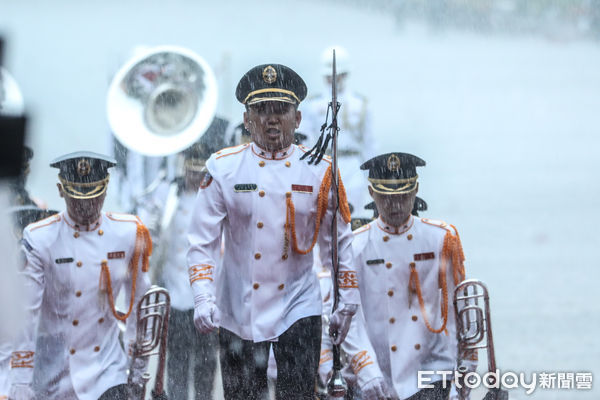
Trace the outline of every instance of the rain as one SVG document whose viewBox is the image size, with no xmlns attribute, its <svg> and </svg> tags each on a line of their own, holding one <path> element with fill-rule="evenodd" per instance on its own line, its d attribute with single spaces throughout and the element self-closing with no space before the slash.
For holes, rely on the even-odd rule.
<svg viewBox="0 0 600 400">
<path fill-rule="evenodd" d="M 24 0 L 0 0 L 0 34 L 5 40 L 3 66 L 19 85 L 28 117 L 26 142 L 34 151 L 26 184 L 28 194 L 51 209 L 62 210 L 66 207 L 56 188 L 57 172 L 48 163 L 64 154 L 84 149 L 108 155 L 115 149 L 107 114 L 109 85 L 137 46 L 171 45 L 189 49 L 200 55 L 213 70 L 216 84 L 215 115 L 229 122 L 229 139 L 216 139 L 224 147 L 241 136 L 244 107 L 236 101 L 235 91 L 239 78 L 256 64 L 277 63 L 292 67 L 306 81 L 309 99 L 331 91 L 322 75 L 321 52 L 330 45 L 344 46 L 350 58 L 346 87 L 367 98 L 373 139 L 365 145 L 373 155 L 396 151 L 414 154 L 427 162 L 419 171 L 418 196 L 427 203 L 419 216 L 447 221 L 457 227 L 464 248 L 467 277 L 481 279 L 490 292 L 496 363 L 501 370 L 525 374 L 527 382 L 533 373 L 590 373 L 598 377 L 600 353 L 596 332 L 600 327 L 598 250 L 600 243 L 597 227 L 600 220 L 599 150 L 600 100 L 600 7 L 596 0 L 426 0 L 398 1 L 384 0 L 260 1 L 227 0 L 220 3 L 185 0 L 166 2 L 134 0 L 93 2 Z M 590 390 L 538 388 L 529 396 L 522 387 L 509 390 L 511 399 L 597 399 L 600 393 L 595 381 Z M 128 213 L 134 205 L 125 190 L 111 177 L 103 210 Z M 342 165 L 342 179 L 353 182 L 351 197 L 363 181 L 365 190 L 357 195 L 366 203 L 369 198 L 364 171 L 345 172 Z M 19 295 L 7 292 L 1 318 L 18 319 L 8 305 Z M 307 119 L 300 122 L 298 132 L 318 137 Z M 357 217 L 371 218 L 372 210 L 354 210 Z M 153 180 L 149 178 L 130 190 L 145 190 Z M 484 372 L 488 363 L 482 350 L 478 370 Z M 214 399 L 222 396 L 218 372 Z M 115 153 L 118 162 L 126 159 L 125 153 Z M 157 362 L 153 358 L 150 370 L 155 374 Z"/>
</svg>

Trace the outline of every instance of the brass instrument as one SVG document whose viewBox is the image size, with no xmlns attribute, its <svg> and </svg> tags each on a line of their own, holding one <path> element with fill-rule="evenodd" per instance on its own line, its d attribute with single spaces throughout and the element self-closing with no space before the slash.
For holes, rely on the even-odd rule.
<svg viewBox="0 0 600 400">
<path fill-rule="evenodd" d="M 132 380 L 132 372 L 137 360 L 146 358 L 152 355 L 158 354 L 158 364 L 154 387 L 152 391 L 152 399 L 167 399 L 163 389 L 168 335 L 168 327 L 170 304 L 170 296 L 166 289 L 153 285 L 143 296 L 137 306 L 136 340 L 133 346 L 128 379 L 129 400 L 145 400 L 146 384 L 150 379 L 150 375 L 147 371 L 142 375 L 143 385 L 135 385 Z"/>
<path fill-rule="evenodd" d="M 110 126 L 115 136 L 125 147 L 148 156 L 165 156 L 184 150 L 198 140 L 210 125 L 215 115 L 217 103 L 217 85 L 215 76 L 208 64 L 198 55 L 187 49 L 175 46 L 157 46 L 140 52 L 126 63 L 116 74 L 109 88 L 107 99 L 107 113 Z"/>
<path fill-rule="evenodd" d="M 461 365 L 461 361 L 474 354 L 480 349 L 487 349 L 488 371 L 496 373 L 496 366 L 495 353 L 492 332 L 488 289 L 482 281 L 475 279 L 469 279 L 462 282 L 455 288 L 453 301 L 456 319 L 456 330 L 458 346 L 458 372 L 462 375 L 458 382 L 461 388 L 457 388 L 460 400 L 468 398 L 470 390 L 465 384 L 464 376 L 469 371 L 465 365 Z M 490 389 L 483 400 L 508 400 L 508 394 L 505 390 L 497 389 Z"/>
</svg>

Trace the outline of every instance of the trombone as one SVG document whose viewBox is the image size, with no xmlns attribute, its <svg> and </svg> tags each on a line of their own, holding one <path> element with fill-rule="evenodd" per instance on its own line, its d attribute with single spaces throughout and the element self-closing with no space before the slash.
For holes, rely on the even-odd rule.
<svg viewBox="0 0 600 400">
<path fill-rule="evenodd" d="M 134 384 L 132 380 L 133 376 L 132 372 L 137 360 L 146 358 L 152 355 L 158 354 L 158 364 L 152 396 L 153 400 L 168 400 L 164 391 L 164 375 L 168 335 L 168 325 L 170 305 L 170 296 L 166 289 L 153 285 L 143 296 L 137 306 L 136 340 L 133 346 L 128 379 L 129 400 L 145 400 L 146 385 L 150 378 L 150 374 L 146 371 L 142 376 L 143 384 L 139 385 Z"/>
<path fill-rule="evenodd" d="M 476 359 L 478 349 L 486 349 L 488 362 L 488 372 L 496 372 L 495 352 L 492 332 L 488 289 L 482 281 L 475 279 L 469 279 L 462 282 L 455 288 L 453 301 L 456 319 L 456 330 L 458 346 L 458 358 L 459 364 L 457 370 L 461 375 L 458 381 L 460 386 L 458 390 L 459 398 L 463 400 L 468 398 L 470 390 L 465 383 L 465 376 L 468 372 L 468 368 L 460 362 L 468 358 Z M 491 388 L 483 400 L 508 400 L 508 392 L 499 388 Z"/>
</svg>

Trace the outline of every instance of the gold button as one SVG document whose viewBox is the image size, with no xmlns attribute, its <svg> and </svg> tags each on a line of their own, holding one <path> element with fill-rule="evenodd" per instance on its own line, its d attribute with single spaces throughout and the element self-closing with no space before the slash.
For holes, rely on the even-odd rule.
<svg viewBox="0 0 600 400">
<path fill-rule="evenodd" d="M 262 222 L 258 222 L 257 225 L 257 226 L 259 229 L 263 228 L 264 224 Z"/>
<path fill-rule="evenodd" d="M 76 232 L 73 234 L 74 238 L 78 238 L 80 236 L 79 232 Z"/>
<path fill-rule="evenodd" d="M 283 283 L 279 285 L 278 288 L 279 290 L 283 290 L 285 286 Z"/>
<path fill-rule="evenodd" d="M 76 297 L 80 297 L 82 293 L 81 291 L 78 291 L 75 293 Z"/>
<path fill-rule="evenodd" d="M 290 167 L 291 165 L 292 164 L 288 161 L 286 161 L 285 164 L 286 167 Z"/>
<path fill-rule="evenodd" d="M 264 167 L 265 166 L 265 162 L 261 160 L 259 163 L 260 168 L 261 167 Z"/>
<path fill-rule="evenodd" d="M 100 346 L 95 346 L 94 348 L 94 352 L 99 352 L 100 350 Z"/>
<path fill-rule="evenodd" d="M 255 259 L 258 260 L 261 258 L 261 254 L 260 253 L 256 253 L 254 256 Z"/>
<path fill-rule="evenodd" d="M 388 237 L 387 235 L 383 237 L 383 241 L 385 242 L 389 241 L 389 235 Z"/>
<path fill-rule="evenodd" d="M 286 260 L 288 257 L 288 255 L 287 254 L 283 254 L 282 256 L 282 260 Z"/>
<path fill-rule="evenodd" d="M 104 232 L 103 231 L 101 228 L 98 232 L 98 235 L 102 236 Z"/>
<path fill-rule="evenodd" d="M 292 195 L 292 193 L 290 192 L 286 192 L 286 198 L 290 198 Z"/>
<path fill-rule="evenodd" d="M 391 347 L 391 351 L 394 352 L 397 350 L 397 346 L 396 345 L 392 345 Z"/>
<path fill-rule="evenodd" d="M 99 324 L 102 324 L 104 322 L 104 318 L 100 318 L 98 321 Z"/>
<path fill-rule="evenodd" d="M 393 317 L 389 319 L 389 321 L 391 324 L 395 323 L 395 317 L 394 319 Z"/>
<path fill-rule="evenodd" d="M 389 290 L 387 294 L 388 294 L 388 296 L 392 297 L 394 294 L 393 290 Z"/>
<path fill-rule="evenodd" d="M 415 315 L 412 316 L 412 321 L 417 321 L 418 319 L 419 318 Z"/>
<path fill-rule="evenodd" d="M 262 190 L 260 190 L 258 194 L 259 194 L 260 197 L 264 197 L 265 196 L 265 192 Z"/>
<path fill-rule="evenodd" d="M 81 267 L 82 266 L 82 262 L 80 261 L 79 261 L 76 263 L 77 267 Z"/>
<path fill-rule="evenodd" d="M 408 240 L 412 240 L 413 236 L 412 234 L 408 234 L 407 237 Z"/>
<path fill-rule="evenodd" d="M 421 347 L 421 345 L 419 344 L 415 344 L 414 348 L 417 350 L 419 350 Z"/>
<path fill-rule="evenodd" d="M 412 262 L 408 265 L 412 268 L 416 267 L 416 266 L 415 262 Z"/>
<path fill-rule="evenodd" d="M 253 287 L 256 291 L 258 289 L 260 285 L 258 283 L 254 283 Z"/>
<path fill-rule="evenodd" d="M 73 320 L 72 324 L 74 325 L 72 326 L 78 326 L 79 322 L 78 320 Z"/>
<path fill-rule="evenodd" d="M 70 350 L 70 354 L 72 355 L 76 353 L 76 350 L 72 348 Z"/>
<path fill-rule="evenodd" d="M 386 266 L 389 270 L 392 266 L 392 263 L 391 262 L 387 262 L 386 265 Z"/>
</svg>

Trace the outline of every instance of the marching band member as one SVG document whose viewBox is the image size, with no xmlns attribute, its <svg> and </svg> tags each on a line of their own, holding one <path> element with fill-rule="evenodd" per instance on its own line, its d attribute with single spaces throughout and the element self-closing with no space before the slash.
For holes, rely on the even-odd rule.
<svg viewBox="0 0 600 400">
<path fill-rule="evenodd" d="M 52 161 L 51 166 L 59 169 L 59 195 L 65 199 L 66 211 L 29 225 L 24 231 L 22 245 L 26 258 L 23 274 L 26 281 L 28 320 L 22 336 L 17 341 L 11 359 L 11 374 L 12 384 L 9 399 L 32 399 L 35 391 L 40 399 L 126 399 L 126 387 L 128 363 L 127 351 L 120 344 L 117 320 L 126 321 L 125 343 L 129 347 L 135 339 L 136 319 L 136 305 L 150 285 L 147 274 L 148 260 L 152 248 L 148 231 L 138 218 L 131 215 L 102 212 L 109 178 L 108 169 L 116 164 L 111 158 L 91 152 L 76 152 Z M 124 286 L 126 290 L 126 313 L 119 313 L 115 308 L 115 299 Z M 133 367 L 133 382 L 139 384 L 145 368 L 145 361 Z"/>
<path fill-rule="evenodd" d="M 426 164 L 422 159 L 406 153 L 389 153 L 372 158 L 360 167 L 369 171 L 369 191 L 375 202 L 380 215 L 378 219 L 354 231 L 355 239 L 353 243 L 355 265 L 358 270 L 362 307 L 352 324 L 350 333 L 342 346 L 349 358 L 364 400 L 388 398 L 399 399 L 448 399 L 451 376 L 428 375 L 434 388 L 418 390 L 418 371 L 454 371 L 457 357 L 457 349 L 454 312 L 451 304 L 454 287 L 464 279 L 463 252 L 457 230 L 446 222 L 411 216 L 418 188 L 416 168 Z"/>
<path fill-rule="evenodd" d="M 188 398 L 188 371 L 191 371 L 195 399 L 212 399 L 218 349 L 218 339 L 216 331 L 206 334 L 201 334 L 195 329 L 193 317 L 194 313 L 194 298 L 186 266 L 186 255 L 185 236 L 188 230 L 196 196 L 203 176 L 206 159 L 210 156 L 209 146 L 196 143 L 184 151 L 183 175 L 171 181 L 166 181 L 161 184 L 149 199 L 144 199 L 145 210 L 140 212 L 140 217 L 145 221 L 158 219 L 156 230 L 151 229 L 155 245 L 154 254 L 151 264 L 156 283 L 169 291 L 171 308 L 169 316 L 168 335 L 167 369 L 168 375 L 167 387 L 170 400 L 183 400 Z"/>
<path fill-rule="evenodd" d="M 355 92 L 349 87 L 350 63 L 350 57 L 347 51 L 341 46 L 334 46 L 324 50 L 321 57 L 322 72 L 327 88 L 331 88 L 332 82 L 332 49 L 336 50 L 336 79 L 337 99 L 342 104 L 338 116 L 338 122 L 340 129 L 337 148 L 338 164 L 347 192 L 353 215 L 363 213 L 363 206 L 369 201 L 365 190 L 366 180 L 359 168 L 364 161 L 375 155 L 375 138 L 372 130 L 371 115 L 366 97 Z M 314 144 L 319 136 L 320 129 L 326 118 L 327 108 L 331 98 L 331 92 L 324 92 L 307 100 L 303 105 L 302 109 L 304 116 L 301 130 L 308 135 L 309 148 Z"/>
<path fill-rule="evenodd" d="M 207 173 L 200 187 L 190 227 L 188 261 L 190 278 L 195 298 L 195 325 L 200 332 L 209 332 L 219 326 L 220 356 L 225 399 L 257 399 L 267 391 L 267 364 L 269 348 L 273 346 L 277 366 L 276 399 L 312 399 L 319 360 L 322 309 L 319 283 L 313 271 L 313 246 L 319 241 L 322 264 L 331 266 L 330 242 L 333 211 L 330 189 L 331 183 L 330 159 L 313 166 L 299 159 L 307 150 L 293 144 L 294 132 L 302 121 L 298 106 L 307 93 L 305 82 L 290 68 L 277 64 L 265 64 L 253 68 L 242 77 L 236 89 L 236 97 L 245 106 L 244 123 L 254 142 L 222 150 L 212 155 L 207 162 Z M 344 199 L 338 219 L 340 272 L 340 306 L 332 318 L 338 341 L 343 340 L 359 300 L 356 272 L 352 269 L 350 214 Z M 223 230 L 225 246 L 223 266 L 216 277 L 217 260 L 211 255 L 220 245 Z M 340 188 L 341 199 L 346 197 Z"/>
</svg>

